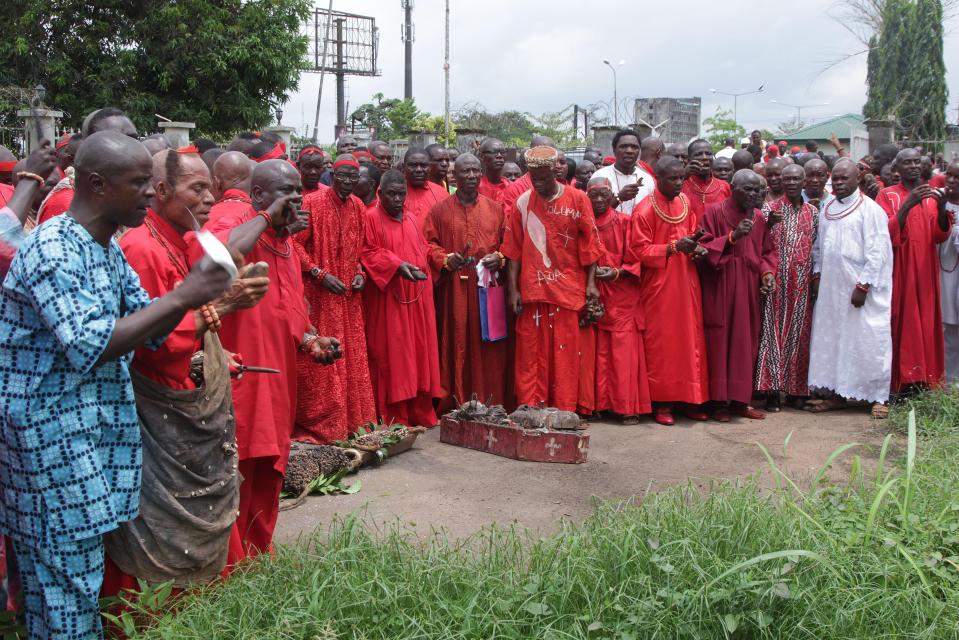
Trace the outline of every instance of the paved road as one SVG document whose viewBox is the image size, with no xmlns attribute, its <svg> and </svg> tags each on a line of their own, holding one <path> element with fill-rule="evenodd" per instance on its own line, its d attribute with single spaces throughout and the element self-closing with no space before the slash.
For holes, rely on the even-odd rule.
<svg viewBox="0 0 959 640">
<path fill-rule="evenodd" d="M 808 479 L 837 447 L 852 441 L 870 445 L 857 452 L 866 461 L 876 458 L 888 424 L 870 420 L 866 408 L 818 415 L 789 409 L 760 421 L 739 420 L 729 424 L 678 422 L 676 427 L 662 427 L 648 420 L 635 427 L 602 422 L 590 425 L 589 462 L 579 465 L 520 462 L 440 443 L 438 428 L 420 436 L 414 448 L 376 468 L 367 468 L 349 477 L 348 481 L 362 480 L 362 490 L 353 495 L 310 497 L 296 509 L 281 513 L 276 535 L 279 542 L 290 542 L 318 527 L 323 528 L 335 516 L 360 511 L 376 522 L 416 523 L 417 530 L 428 534 L 430 527 L 445 527 L 454 538 L 468 536 L 485 525 L 517 523 L 542 533 L 553 531 L 562 518 L 582 519 L 591 512 L 591 497 L 615 498 L 642 497 L 647 492 L 690 480 L 700 487 L 708 487 L 710 481 L 749 475 L 764 467 L 766 460 L 754 442 L 761 442 L 792 475 Z M 834 471 L 840 475 L 848 474 L 850 451 Z M 792 431 L 786 458 L 783 462 L 783 443 Z"/>
</svg>

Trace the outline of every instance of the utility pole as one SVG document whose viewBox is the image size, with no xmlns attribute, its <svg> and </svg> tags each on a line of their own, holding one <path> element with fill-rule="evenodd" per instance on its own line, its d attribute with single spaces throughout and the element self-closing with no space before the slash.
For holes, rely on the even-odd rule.
<svg viewBox="0 0 959 640">
<path fill-rule="evenodd" d="M 573 121 L 573 125 L 574 137 L 578 137 L 579 108 L 577 104 L 574 104 Z"/>
<path fill-rule="evenodd" d="M 412 18 L 413 0 L 401 0 L 401 5 L 405 12 L 405 20 L 402 32 L 402 40 L 405 46 L 405 72 L 404 99 L 408 100 L 413 97 L 412 86 L 412 46 L 414 39 L 414 28 Z"/>
<path fill-rule="evenodd" d="M 345 130 L 346 124 L 345 85 L 345 80 L 344 53 L 343 28 L 345 20 L 341 18 L 335 19 L 336 37 L 336 69 L 337 109 L 337 140 Z"/>
<path fill-rule="evenodd" d="M 445 86 L 445 143 L 448 148 L 450 145 L 450 15 L 449 0 L 446 0 L 445 7 L 445 60 L 444 64 Z"/>
<path fill-rule="evenodd" d="M 320 113 L 327 56 L 327 50 L 329 39 L 329 33 L 331 25 L 332 9 L 333 0 L 330 0 L 326 18 L 323 38 L 322 59 L 317 63 L 320 68 L 320 78 L 313 130 L 312 141 L 317 143 L 318 127 Z M 318 42 L 320 36 L 318 30 L 314 34 Z"/>
</svg>

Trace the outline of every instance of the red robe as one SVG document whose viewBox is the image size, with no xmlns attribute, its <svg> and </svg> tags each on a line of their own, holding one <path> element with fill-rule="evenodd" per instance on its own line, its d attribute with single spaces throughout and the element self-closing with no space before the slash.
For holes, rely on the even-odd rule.
<svg viewBox="0 0 959 640">
<path fill-rule="evenodd" d="M 50 195 L 46 201 L 42 204 L 38 214 L 38 225 L 50 219 L 67 211 L 72 203 L 72 200 L 75 192 L 73 188 L 64 188 Z"/>
<path fill-rule="evenodd" d="M 181 237 L 158 213 L 149 208 L 146 223 L 131 229 L 120 238 L 119 243 L 129 264 L 139 276 L 141 285 L 152 298 L 161 297 L 179 286 L 190 268 L 189 242 L 192 232 Z M 186 313 L 181 321 L 166 338 L 160 348 L 154 351 L 142 346 L 135 351 L 132 367 L 145 377 L 170 389 L 185 390 L 197 388 L 189 376 L 191 358 L 202 346 L 202 341 L 196 338 L 195 314 L 191 311 Z M 124 589 L 134 590 L 138 588 L 137 576 L 124 573 L 106 554 L 104 560 L 104 576 L 100 598 L 114 596 Z M 234 524 L 229 543 L 229 549 L 224 577 L 230 572 L 233 565 L 244 557 L 239 531 Z"/>
<path fill-rule="evenodd" d="M 479 310 L 479 290 L 475 265 L 487 255 L 498 250 L 501 241 L 504 218 L 501 205 L 481 194 L 475 203 L 465 207 L 454 194 L 432 208 L 426 220 L 425 236 L 429 246 L 429 259 L 435 278 L 434 298 L 437 314 L 442 392 L 439 410 L 444 412 L 470 399 L 474 394 L 482 403 L 505 404 L 505 374 L 507 367 L 507 341 L 483 342 Z M 475 263 L 456 272 L 451 272 L 443 267 L 447 254 L 462 251 L 469 245 L 466 256 L 474 258 Z M 499 276 L 499 286 L 505 287 L 505 272 Z"/>
<path fill-rule="evenodd" d="M 189 270 L 188 244 L 186 239 L 178 233 L 158 214 L 149 208 L 146 223 L 125 233 L 119 243 L 130 265 L 139 276 L 141 284 L 151 297 L 159 297 L 178 287 Z M 146 377 L 168 388 L 177 390 L 194 389 L 195 385 L 189 377 L 190 361 L 193 354 L 202 348 L 202 344 L 196 337 L 196 324 L 193 312 L 184 315 L 183 319 L 169 334 L 159 349 L 152 350 L 142 346 L 136 349 L 132 364 L 133 368 Z M 171 259 L 170 254 L 177 260 L 176 265 Z"/>
<path fill-rule="evenodd" d="M 940 385 L 945 373 L 944 338 L 941 318 L 938 244 L 949 240 L 951 225 L 944 231 L 938 226 L 938 210 L 935 200 L 928 198 L 909 212 L 905 227 L 901 229 L 896 215 L 910 190 L 903 185 L 899 184 L 883 189 L 875 200 L 889 215 L 889 228 L 893 249 L 893 285 L 892 308 L 893 362 L 891 389 L 895 394 L 910 384 Z"/>
<path fill-rule="evenodd" d="M 431 208 L 448 197 L 449 193 L 442 186 L 427 180 L 423 187 L 415 187 L 407 182 L 407 193 L 404 208 L 404 215 L 409 216 L 415 221 L 421 233 L 427 216 Z"/>
<path fill-rule="evenodd" d="M 603 253 L 589 200 L 584 193 L 562 186 L 555 198 L 547 202 L 532 189 L 517 198 L 507 219 L 501 251 L 506 257 L 520 263 L 518 282 L 524 309 L 516 320 L 516 394 L 518 403 L 537 404 L 542 401 L 561 410 L 588 412 L 592 410 L 589 394 L 592 384 L 580 387 L 580 378 L 594 376 L 594 359 L 580 361 L 581 332 L 579 325 L 579 312 L 585 304 L 586 267 L 595 263 Z M 587 348 L 591 336 L 585 335 Z"/>
<path fill-rule="evenodd" d="M 288 460 L 296 405 L 296 369 L 298 348 L 309 328 L 300 264 L 289 239 L 279 239 L 273 229 L 267 229 L 246 257 L 246 263 L 266 262 L 269 268 L 270 286 L 265 296 L 255 307 L 238 311 L 224 318 L 219 335 L 225 349 L 242 355 L 245 364 L 280 369 L 280 374 L 247 374 L 233 381 L 233 395 L 240 466 L 243 477 L 237 526 L 250 555 L 269 549 L 278 513 L 279 494 Z M 212 208 L 206 228 L 226 243 L 234 228 L 252 219 L 256 213 L 248 197 L 242 191 L 231 189 L 223 194 L 223 199 Z"/>
<path fill-rule="evenodd" d="M 501 205 L 506 191 L 511 184 L 507 179 L 501 178 L 500 183 L 493 183 L 485 175 L 481 177 L 479 188 L 479 193 Z"/>
<path fill-rule="evenodd" d="M 424 281 L 413 282 L 396 275 L 399 265 L 407 261 L 430 275 L 426 244 L 423 238 L 420 224 L 405 211 L 401 222 L 392 218 L 379 204 L 375 209 L 367 210 L 365 237 L 361 260 L 369 276 L 369 281 L 363 291 L 366 319 L 369 362 L 377 408 L 385 423 L 397 422 L 410 425 L 433 426 L 438 422 L 431 401 L 441 395 L 432 276 Z"/>
<path fill-rule="evenodd" d="M 12 196 L 15 190 L 11 185 L 0 183 L 0 207 L 6 206 L 9 200 Z"/>
<path fill-rule="evenodd" d="M 675 254 L 667 258 L 667 247 L 670 242 L 695 233 L 698 225 L 689 202 L 682 193 L 669 204 L 657 189 L 635 207 L 631 220 L 631 237 L 625 260 L 632 271 L 640 268 L 640 295 L 643 305 L 645 321 L 644 343 L 649 391 L 652 400 L 658 402 L 678 401 L 698 405 L 708 400 L 708 372 L 699 275 L 694 262 L 684 254 Z M 654 198 L 660 210 L 670 218 L 679 217 L 685 207 L 687 216 L 679 222 L 668 222 L 658 215 L 653 206 Z"/>
<path fill-rule="evenodd" d="M 344 439 L 359 426 L 375 420 L 376 416 L 367 353 L 362 293 L 353 291 L 351 285 L 355 276 L 362 273 L 360 258 L 365 228 L 365 207 L 357 197 L 351 196 L 343 202 L 332 188 L 323 188 L 304 198 L 302 207 L 309 211 L 310 227 L 295 238 L 294 247 L 299 258 L 312 323 L 319 335 L 336 337 L 341 343 L 342 358 L 329 366 L 318 363 L 306 354 L 300 354 L 298 362 L 298 398 L 294 439 L 323 444 Z M 327 273 L 341 280 L 347 288 L 344 294 L 333 294 L 320 284 Z M 322 270 L 318 278 L 310 274 L 314 266 Z"/>
<path fill-rule="evenodd" d="M 514 182 L 508 184 L 507 188 L 503 192 L 501 201 L 507 220 L 509 219 L 513 206 L 518 198 L 526 191 L 532 189 L 531 179 L 528 173 L 524 174 Z"/>
<path fill-rule="evenodd" d="M 691 175 L 684 181 L 682 192 L 689 202 L 690 210 L 697 225 L 701 219 L 707 206 L 724 200 L 732 196 L 732 192 L 730 184 L 724 181 L 711 177 L 705 182 L 695 175 Z"/>
<path fill-rule="evenodd" d="M 762 274 L 776 274 L 778 258 L 770 230 L 760 210 L 742 211 L 733 198 L 706 207 L 701 225 L 707 232 L 700 242 L 709 252 L 700 267 L 709 377 L 710 399 L 719 402 L 732 401 L 748 404 L 751 400 L 761 324 L 761 309 L 760 288 Z M 747 215 L 755 221 L 751 232 L 733 245 L 727 240 L 730 233 Z"/>
<path fill-rule="evenodd" d="M 645 318 L 640 296 L 639 265 L 634 265 L 631 270 L 624 270 L 616 280 L 598 282 L 605 313 L 598 324 L 596 356 L 596 411 L 610 410 L 623 416 L 650 413 L 651 407 L 643 341 Z M 596 220 L 599 237 L 605 249 L 604 254 L 599 260 L 599 265 L 623 270 L 630 243 L 631 230 L 630 216 L 608 208 L 606 213 Z"/>
</svg>

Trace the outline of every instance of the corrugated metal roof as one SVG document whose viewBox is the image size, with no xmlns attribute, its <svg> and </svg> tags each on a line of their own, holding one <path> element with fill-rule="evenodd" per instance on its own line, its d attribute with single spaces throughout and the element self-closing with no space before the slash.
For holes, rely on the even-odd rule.
<svg viewBox="0 0 959 640">
<path fill-rule="evenodd" d="M 865 129 L 863 123 L 865 119 L 862 115 L 852 113 L 844 114 L 803 128 L 787 136 L 775 136 L 779 139 L 783 139 L 789 142 L 797 141 L 818 140 L 828 141 L 833 132 L 841 139 L 850 139 L 852 129 Z"/>
</svg>

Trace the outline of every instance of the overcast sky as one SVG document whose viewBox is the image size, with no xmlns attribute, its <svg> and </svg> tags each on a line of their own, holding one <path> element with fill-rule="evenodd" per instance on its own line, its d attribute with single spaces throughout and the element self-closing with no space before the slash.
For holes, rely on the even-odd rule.
<svg viewBox="0 0 959 640">
<path fill-rule="evenodd" d="M 831 103 L 823 107 L 803 109 L 803 119 L 820 119 L 849 112 L 859 113 L 865 98 L 866 57 L 861 54 L 824 72 L 826 64 L 863 48 L 835 17 L 835 0 L 772 2 L 765 0 L 679 0 L 651 2 L 647 0 L 523 0 L 451 0 L 451 108 L 477 101 L 491 111 L 513 109 L 532 112 L 559 111 L 572 104 L 611 103 L 613 91 L 612 73 L 601 60 L 626 61 L 618 71 L 619 99 L 639 97 L 702 97 L 704 118 L 714 113 L 717 106 L 732 108 L 733 99 L 708 92 L 710 88 L 735 93 L 765 86 L 764 93 L 739 98 L 739 121 L 748 128 L 770 127 L 794 116 L 795 110 L 772 103 L 771 99 L 794 104 Z M 347 77 L 348 112 L 381 91 L 386 97 L 403 97 L 404 80 L 401 0 L 334 0 L 333 9 L 373 16 L 380 31 L 379 77 Z M 443 114 L 444 0 L 415 0 L 413 19 L 417 36 L 413 48 L 413 91 L 418 107 L 434 114 Z M 302 74 L 300 88 L 284 107 L 284 124 L 300 128 L 313 122 L 320 74 Z M 954 23 L 947 25 L 945 48 L 950 108 L 947 121 L 956 122 L 959 101 L 959 69 L 947 63 L 959 59 L 959 42 Z M 332 75 L 325 77 L 319 129 L 321 142 L 332 140 L 335 120 L 335 85 Z M 317 5 L 325 9 L 329 0 L 318 0 Z"/>
</svg>

